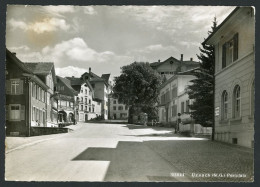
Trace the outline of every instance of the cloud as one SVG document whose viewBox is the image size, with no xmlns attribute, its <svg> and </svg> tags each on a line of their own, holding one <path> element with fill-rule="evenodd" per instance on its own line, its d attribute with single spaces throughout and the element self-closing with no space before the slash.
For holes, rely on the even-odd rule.
<svg viewBox="0 0 260 187">
<path fill-rule="evenodd" d="M 32 22 L 27 24 L 25 22 L 21 21 L 16 21 L 15 19 L 11 18 L 8 23 L 14 29 L 21 29 L 25 31 L 33 31 L 39 34 L 41 34 L 45 32 L 50 32 L 58 30 L 58 29 L 66 31 L 70 28 L 70 24 L 69 26 L 64 19 L 52 18 L 46 18 L 41 21 L 36 22 Z"/>
<path fill-rule="evenodd" d="M 24 51 L 25 52 L 30 50 L 30 48 L 28 46 L 24 45 L 17 47 L 9 47 L 8 49 L 11 51 L 15 52 L 20 51 Z"/>
<path fill-rule="evenodd" d="M 59 68 L 55 68 L 55 71 L 56 75 L 63 77 L 73 77 L 71 76 L 78 77 L 79 77 L 84 73 L 89 71 L 86 69 L 73 66 L 66 66 L 68 67 Z"/>
<path fill-rule="evenodd" d="M 87 7 L 83 7 L 83 10 L 85 14 L 92 15 L 97 14 L 97 12 L 94 8 L 90 6 L 85 6 Z"/>
<path fill-rule="evenodd" d="M 110 51 L 97 52 L 97 51 L 89 47 L 85 41 L 81 38 L 77 37 L 66 41 L 64 41 L 52 47 L 48 46 L 47 46 L 42 50 L 42 54 L 43 56 L 47 56 L 53 61 L 60 67 L 68 65 L 75 62 L 82 66 L 87 63 L 93 63 L 97 64 L 104 63 L 108 63 L 112 64 L 116 62 L 122 61 L 123 62 L 129 61 L 132 58 L 127 56 L 116 55 L 114 52 Z"/>
<path fill-rule="evenodd" d="M 49 14 L 54 15 L 52 16 L 64 17 L 63 14 L 66 13 L 74 13 L 75 11 L 75 10 L 74 6 L 64 5 L 61 5 L 57 6 L 45 6 L 41 9 L 44 11 L 48 13 Z"/>
</svg>

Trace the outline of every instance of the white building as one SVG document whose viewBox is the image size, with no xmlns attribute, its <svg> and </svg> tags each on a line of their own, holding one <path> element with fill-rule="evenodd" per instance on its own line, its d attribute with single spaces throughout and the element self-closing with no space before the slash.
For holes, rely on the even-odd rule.
<svg viewBox="0 0 260 187">
<path fill-rule="evenodd" d="M 160 100 L 158 107 L 159 107 L 159 122 L 176 126 L 178 125 L 181 132 L 187 131 L 193 133 L 198 134 L 202 133 L 210 134 L 212 129 L 205 128 L 198 124 L 194 124 L 194 120 L 191 118 L 189 106 L 193 101 L 189 99 L 188 95 L 186 91 L 187 86 L 193 84 L 189 81 L 195 79 L 195 76 L 189 74 L 189 71 L 185 72 L 178 73 L 173 76 L 165 82 L 164 82 L 160 88 L 159 100 Z M 178 123 L 178 118 L 180 120 Z"/>
<path fill-rule="evenodd" d="M 248 147 L 253 147 L 254 143 L 254 113 L 255 61 L 255 36 L 255 17 L 253 8 L 249 7 L 237 7 L 217 28 L 205 41 L 206 44 L 215 45 L 215 140 L 241 145 Z"/>
<path fill-rule="evenodd" d="M 110 100 L 110 114 L 109 118 L 112 119 L 128 119 L 128 106 L 127 106 L 124 104 L 118 102 L 118 99 L 112 98 L 113 97 L 109 98 Z"/>
</svg>

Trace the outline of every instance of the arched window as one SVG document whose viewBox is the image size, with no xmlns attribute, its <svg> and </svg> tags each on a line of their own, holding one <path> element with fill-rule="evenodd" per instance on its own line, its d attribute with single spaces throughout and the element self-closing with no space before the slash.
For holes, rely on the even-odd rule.
<svg viewBox="0 0 260 187">
<path fill-rule="evenodd" d="M 223 119 L 227 119 L 228 109 L 228 94 L 225 90 L 222 94 L 222 105 L 221 110 L 222 108 L 221 112 L 222 110 L 222 116 L 221 114 L 222 118 Z"/>
<path fill-rule="evenodd" d="M 251 116 L 254 116 L 255 108 L 255 81 L 253 81 L 251 88 Z"/>
<path fill-rule="evenodd" d="M 233 117 L 235 118 L 240 117 L 241 113 L 241 99 L 240 86 L 238 85 L 236 85 L 234 89 L 233 96 L 234 100 L 233 109 L 234 113 L 233 111 Z"/>
</svg>

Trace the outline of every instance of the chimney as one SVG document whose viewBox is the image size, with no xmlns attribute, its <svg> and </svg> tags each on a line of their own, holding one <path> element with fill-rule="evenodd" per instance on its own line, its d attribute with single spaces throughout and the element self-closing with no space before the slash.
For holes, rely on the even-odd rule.
<svg viewBox="0 0 260 187">
<path fill-rule="evenodd" d="M 183 54 L 181 54 L 181 61 L 183 61 Z"/>
<path fill-rule="evenodd" d="M 190 58 L 190 61 L 193 61 L 193 58 Z"/>
<path fill-rule="evenodd" d="M 160 59 L 158 61 L 160 64 Z"/>
<path fill-rule="evenodd" d="M 89 73 L 91 73 L 91 67 L 89 67 Z"/>
</svg>

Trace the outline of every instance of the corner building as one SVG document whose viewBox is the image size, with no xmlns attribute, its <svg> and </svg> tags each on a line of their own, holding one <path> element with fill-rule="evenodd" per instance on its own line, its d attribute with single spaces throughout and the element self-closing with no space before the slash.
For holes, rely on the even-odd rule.
<svg viewBox="0 0 260 187">
<path fill-rule="evenodd" d="M 253 7 L 237 7 L 216 29 L 204 42 L 207 44 L 214 45 L 215 49 L 215 140 L 235 144 L 247 147 L 253 147 L 254 143 L 254 114 L 255 72 L 255 57 L 254 59 L 255 52 L 254 50 L 255 46 L 255 20 Z"/>
</svg>

